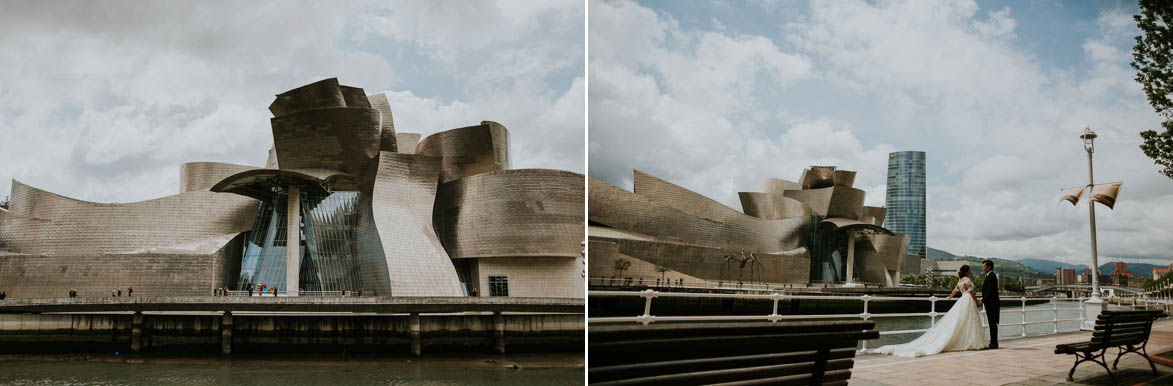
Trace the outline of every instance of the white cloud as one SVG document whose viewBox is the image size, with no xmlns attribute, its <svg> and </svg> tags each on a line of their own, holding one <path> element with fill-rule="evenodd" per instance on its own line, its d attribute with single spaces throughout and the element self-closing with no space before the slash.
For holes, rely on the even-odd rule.
<svg viewBox="0 0 1173 386">
<path fill-rule="evenodd" d="M 709 31 L 694 33 L 680 30 L 675 20 L 629 2 L 591 2 L 591 93 L 589 99 L 591 115 L 590 174 L 630 188 L 631 169 L 638 168 L 739 208 L 736 191 L 756 191 L 764 177 L 797 178 L 803 168 L 820 162 L 876 170 L 876 165 L 885 160 L 889 147 L 864 148 L 847 129 L 835 130 L 833 120 L 794 120 L 784 123 L 790 129 L 781 137 L 772 136 L 762 122 L 771 119 L 756 113 L 773 108 L 755 99 L 756 94 L 789 87 L 811 75 L 811 64 L 804 56 L 784 51 L 767 38 Z M 867 181 L 874 186 L 882 184 L 873 172 Z M 633 32 L 620 28 L 631 25 Z"/>
<path fill-rule="evenodd" d="M 1077 137 L 1086 125 L 1097 130 L 1096 181 L 1126 181 L 1116 211 L 1098 210 L 1101 261 L 1116 257 L 1173 259 L 1173 239 L 1168 238 L 1173 182 L 1159 175 L 1139 150 L 1138 132 L 1159 122 L 1136 85 L 1129 67 L 1131 38 L 1137 32 L 1127 12 L 1107 9 L 1095 21 L 1098 31 L 1071 46 L 1085 54 L 1088 66 L 1054 61 L 1035 50 L 1018 29 L 1014 5 L 989 11 L 972 2 L 852 1 L 812 2 L 786 24 L 782 36 L 739 35 L 703 24 L 683 29 L 671 14 L 624 2 L 591 2 L 590 174 L 618 184 L 629 183 L 630 168 L 640 168 L 738 208 L 734 190 L 754 190 L 762 177 L 796 178 L 802 166 L 828 164 L 858 171 L 856 186 L 868 189 L 868 204 L 882 203 L 888 151 L 925 150 L 929 158 L 928 245 L 956 253 L 1014 258 L 1041 257 L 1083 264 L 1089 252 L 1086 207 L 1056 206 L 1058 188 L 1087 184 L 1086 156 Z M 795 10 L 773 8 L 778 4 L 760 4 L 781 15 Z M 756 53 L 746 60 L 739 48 Z M 606 32 L 595 33 L 596 26 L 607 26 Z M 770 75 L 776 69 L 786 77 Z"/>
<path fill-rule="evenodd" d="M 392 6 L 384 3 L 286 2 L 218 2 L 147 4 L 114 1 L 72 4 L 17 1 L 0 6 L 0 73 L 0 158 L 0 198 L 7 194 L 10 178 L 68 196 L 95 201 L 136 201 L 177 193 L 179 165 L 184 162 L 211 161 L 263 165 L 272 138 L 267 107 L 275 94 L 323 78 L 338 77 L 342 83 L 366 88 L 369 93 L 386 89 L 436 103 L 392 105 L 397 117 L 410 124 L 415 118 L 460 111 L 461 116 L 417 120 L 434 132 L 494 119 L 508 126 L 513 134 L 514 166 L 560 168 L 582 172 L 582 83 L 581 79 L 583 34 L 582 5 L 573 1 L 541 2 L 406 2 Z M 426 73 L 438 86 L 420 92 L 406 87 L 432 68 L 442 69 Z"/>
</svg>

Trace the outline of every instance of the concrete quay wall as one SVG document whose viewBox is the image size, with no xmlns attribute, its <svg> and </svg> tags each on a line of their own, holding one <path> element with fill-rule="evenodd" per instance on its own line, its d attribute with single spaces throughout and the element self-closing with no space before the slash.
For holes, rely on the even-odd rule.
<svg viewBox="0 0 1173 386">
<path fill-rule="evenodd" d="M 445 351 L 452 347 L 485 349 L 504 353 L 506 345 L 582 347 L 585 322 L 583 314 L 506 314 L 496 313 L 359 315 L 309 315 L 283 314 L 253 315 L 211 314 L 191 315 L 136 313 L 132 314 L 0 314 L 0 351 L 15 353 L 32 352 L 51 347 L 86 347 L 139 353 L 143 352 L 191 349 L 213 353 L 218 346 L 221 354 L 229 355 L 234 351 L 255 352 L 270 352 L 303 346 L 307 349 L 319 348 L 327 351 L 356 346 L 382 351 L 401 351 L 419 355 L 424 351 Z"/>
</svg>

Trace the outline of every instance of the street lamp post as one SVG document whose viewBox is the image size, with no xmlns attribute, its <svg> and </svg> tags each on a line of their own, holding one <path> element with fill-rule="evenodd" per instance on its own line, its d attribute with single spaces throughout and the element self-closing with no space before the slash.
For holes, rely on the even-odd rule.
<svg viewBox="0 0 1173 386">
<path fill-rule="evenodd" d="M 1091 269 L 1092 283 L 1092 290 L 1090 298 L 1086 302 L 1085 308 L 1087 315 L 1083 329 L 1091 329 L 1102 309 L 1102 300 L 1100 296 L 1098 258 L 1096 239 L 1096 229 L 1095 220 L 1094 201 L 1088 200 L 1090 228 L 1091 251 L 1092 265 Z M 1089 174 L 1089 182 L 1087 186 L 1087 193 L 1090 198 L 1094 184 L 1092 156 L 1094 151 L 1094 139 L 1098 136 L 1089 128 L 1085 128 L 1084 132 L 1080 137 L 1083 141 L 1088 156 Z"/>
</svg>

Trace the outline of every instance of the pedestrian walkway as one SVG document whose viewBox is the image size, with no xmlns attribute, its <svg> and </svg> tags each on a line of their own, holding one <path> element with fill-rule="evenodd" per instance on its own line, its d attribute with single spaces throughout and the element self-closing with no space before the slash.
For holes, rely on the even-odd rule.
<svg viewBox="0 0 1173 386">
<path fill-rule="evenodd" d="M 857 386 L 979 385 L 1033 385 L 1081 384 L 1102 385 L 1111 384 L 1111 380 L 1102 366 L 1089 362 L 1081 363 L 1073 376 L 1074 382 L 1067 382 L 1066 375 L 1074 361 L 1074 356 L 1053 354 L 1056 344 L 1088 341 L 1091 335 L 1090 330 L 1052 335 L 1014 339 L 1000 338 L 1001 349 L 995 350 L 953 352 L 918 358 L 900 358 L 886 355 L 870 354 L 858 356 L 849 385 Z M 1127 354 L 1120 360 L 1119 371 L 1114 371 L 1119 385 L 1131 385 L 1147 383 L 1173 385 L 1173 368 L 1156 364 L 1161 376 L 1153 376 L 1147 361 L 1137 354 Z M 1163 321 L 1155 323 L 1146 349 L 1150 355 L 1173 350 L 1173 321 Z M 1116 349 L 1110 349 L 1107 356 L 1109 363 L 1116 358 Z"/>
</svg>

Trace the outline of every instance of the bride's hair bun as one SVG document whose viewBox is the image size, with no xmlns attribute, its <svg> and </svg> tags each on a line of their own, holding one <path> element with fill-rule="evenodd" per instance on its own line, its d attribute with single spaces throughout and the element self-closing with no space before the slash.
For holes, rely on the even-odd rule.
<svg viewBox="0 0 1173 386">
<path fill-rule="evenodd" d="M 970 267 L 968 265 L 965 265 L 961 266 L 958 272 L 959 279 L 967 276 L 970 271 Z"/>
</svg>

